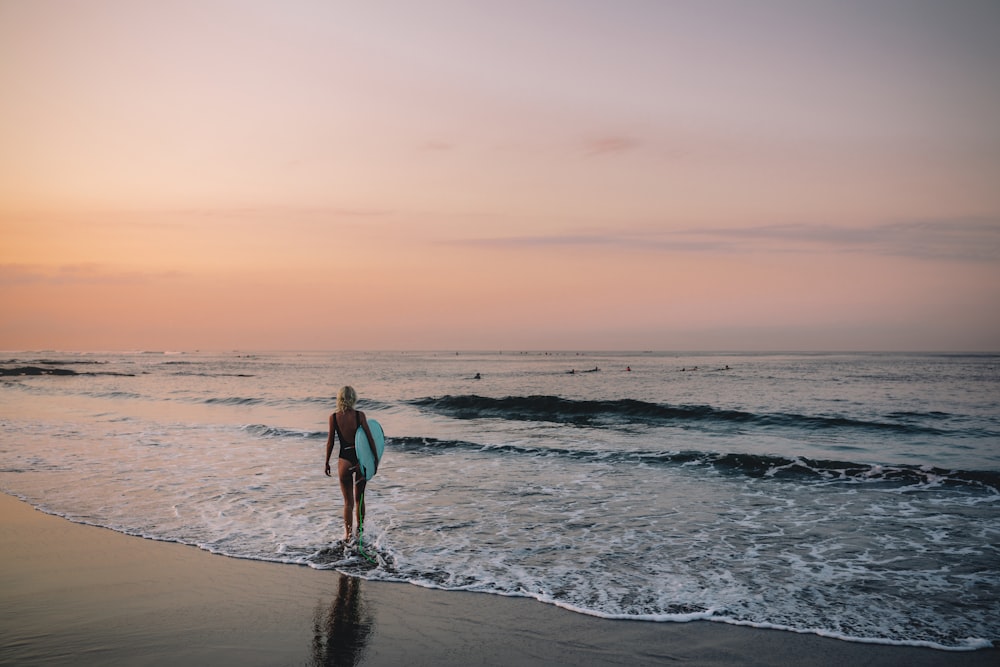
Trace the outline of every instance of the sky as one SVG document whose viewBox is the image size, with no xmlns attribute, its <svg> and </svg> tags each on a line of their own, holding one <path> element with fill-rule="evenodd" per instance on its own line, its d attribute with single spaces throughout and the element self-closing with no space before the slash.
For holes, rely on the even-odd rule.
<svg viewBox="0 0 1000 667">
<path fill-rule="evenodd" d="M 530 1 L 148 0 L 0 0 L 0 350 L 861 350 L 1000 351 L 1000 3 L 993 0 Z"/>
</svg>

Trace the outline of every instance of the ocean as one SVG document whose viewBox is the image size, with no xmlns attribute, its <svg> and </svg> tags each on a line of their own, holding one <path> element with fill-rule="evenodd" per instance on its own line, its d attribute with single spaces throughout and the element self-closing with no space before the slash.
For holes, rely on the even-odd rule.
<svg viewBox="0 0 1000 667">
<path fill-rule="evenodd" d="M 9 352 L 0 367 L 0 489 L 50 514 L 140 537 L 188 544 L 226 556 L 340 571 L 372 580 L 527 598 L 600 617 L 655 622 L 711 621 L 816 634 L 853 641 L 971 650 L 1000 641 L 1000 355 L 852 353 L 429 353 L 117 353 Z M 347 383 L 358 389 L 360 409 L 381 422 L 387 435 L 386 455 L 366 494 L 367 512 L 362 547 L 340 543 L 342 502 L 336 481 L 322 474 L 327 423 L 337 389 Z"/>
</svg>

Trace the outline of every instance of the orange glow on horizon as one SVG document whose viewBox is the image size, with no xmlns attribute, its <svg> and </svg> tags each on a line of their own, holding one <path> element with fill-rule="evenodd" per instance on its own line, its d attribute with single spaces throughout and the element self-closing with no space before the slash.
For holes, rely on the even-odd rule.
<svg viewBox="0 0 1000 667">
<path fill-rule="evenodd" d="M 184 1 L 157 6 L 105 0 L 63 6 L 44 1 L 0 4 L 0 82 L 6 94 L 0 117 L 0 349 L 883 349 L 1000 350 L 1000 152 L 1000 89 L 992 85 L 1000 49 L 988 28 L 1000 19 L 996 7 L 930 8 L 899 2 L 891 22 L 879 11 L 825 4 L 728 5 L 725 23 L 698 5 L 582 6 L 557 14 L 537 6 L 528 21 L 522 7 L 392 3 L 392 23 L 375 9 L 299 1 L 233 7 Z M 342 300 L 354 304 L 348 323 L 335 315 Z"/>
</svg>

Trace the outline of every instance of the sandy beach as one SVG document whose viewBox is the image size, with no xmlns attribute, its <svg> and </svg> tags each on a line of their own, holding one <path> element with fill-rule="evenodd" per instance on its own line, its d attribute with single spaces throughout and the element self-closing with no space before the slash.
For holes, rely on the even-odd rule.
<svg viewBox="0 0 1000 667">
<path fill-rule="evenodd" d="M 18 499 L 0 493 L 0 665 L 165 665 L 188 664 L 237 665 L 580 665 L 688 664 L 693 665 L 995 665 L 1000 663 L 1000 649 L 959 652 L 854 643 L 804 634 L 739 627 L 710 622 L 658 623 L 606 620 L 577 614 L 531 600 L 472 593 L 427 590 L 410 585 L 368 582 L 328 571 L 228 558 L 178 544 L 156 542 L 74 523 L 39 512 Z"/>
</svg>

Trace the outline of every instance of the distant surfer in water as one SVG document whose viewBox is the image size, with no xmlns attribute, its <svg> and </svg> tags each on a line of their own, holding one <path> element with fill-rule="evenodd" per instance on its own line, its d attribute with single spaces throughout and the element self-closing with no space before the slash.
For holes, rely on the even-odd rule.
<svg viewBox="0 0 1000 667">
<path fill-rule="evenodd" d="M 344 386 L 339 390 L 336 401 L 336 412 L 329 416 L 329 432 L 326 449 L 325 475 L 331 476 L 330 458 L 333 450 L 335 435 L 339 436 L 341 445 L 338 460 L 338 477 L 344 501 L 343 517 L 345 530 L 343 539 L 347 541 L 353 537 L 353 519 L 356 513 L 359 527 L 363 523 L 364 513 L 363 503 L 358 502 L 365 490 L 366 480 L 360 469 L 355 444 L 355 437 L 359 427 L 363 429 L 373 453 L 376 469 L 378 464 L 378 456 L 373 443 L 375 442 L 364 413 L 354 409 L 357 398 L 355 389 L 350 386 Z"/>
</svg>

